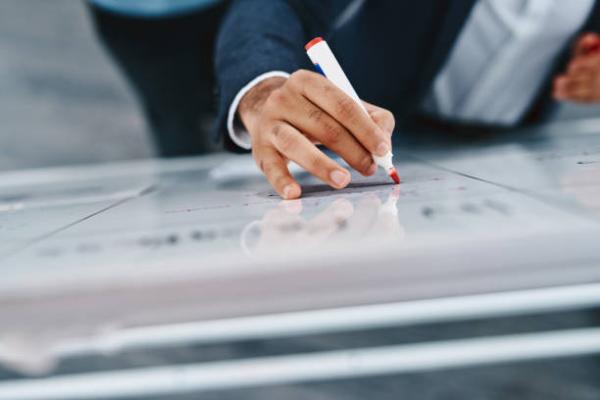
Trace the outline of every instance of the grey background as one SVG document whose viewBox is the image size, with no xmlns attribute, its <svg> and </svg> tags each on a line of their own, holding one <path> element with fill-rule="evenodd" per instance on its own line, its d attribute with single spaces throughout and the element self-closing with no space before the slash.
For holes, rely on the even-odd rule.
<svg viewBox="0 0 600 400">
<path fill-rule="evenodd" d="M 96 39 L 83 2 L 79 0 L 0 0 L 0 170 L 120 160 L 152 156 L 153 150 L 147 136 L 142 118 L 130 90 Z"/>
<path fill-rule="evenodd" d="M 129 88 L 96 39 L 87 15 L 83 0 L 0 0 L 0 170 L 92 163 L 150 157 L 154 151 L 135 100 Z M 559 115 L 568 118 L 600 113 L 597 107 L 570 107 Z"/>
</svg>

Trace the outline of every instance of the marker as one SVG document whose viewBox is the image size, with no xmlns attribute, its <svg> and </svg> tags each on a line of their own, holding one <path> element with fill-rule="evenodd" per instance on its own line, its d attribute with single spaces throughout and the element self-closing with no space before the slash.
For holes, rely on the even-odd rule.
<svg viewBox="0 0 600 400">
<path fill-rule="evenodd" d="M 314 65 L 316 70 L 328 79 L 356 102 L 367 115 L 369 115 L 367 110 L 355 91 L 330 48 L 325 40 L 321 37 L 317 37 L 309 42 L 305 47 L 308 55 Z M 380 157 L 372 154 L 373 159 L 376 164 L 384 169 L 396 184 L 400 184 L 400 178 L 393 164 L 391 150 L 388 153 Z"/>
</svg>

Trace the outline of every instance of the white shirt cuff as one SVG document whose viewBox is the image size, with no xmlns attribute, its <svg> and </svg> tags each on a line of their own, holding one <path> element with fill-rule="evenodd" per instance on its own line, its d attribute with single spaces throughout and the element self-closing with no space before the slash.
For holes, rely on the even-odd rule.
<svg viewBox="0 0 600 400">
<path fill-rule="evenodd" d="M 229 136 L 234 143 L 245 150 L 251 150 L 251 142 L 249 134 L 237 116 L 237 112 L 239 104 L 244 95 L 261 82 L 269 78 L 276 77 L 281 77 L 288 78 L 291 74 L 281 71 L 272 71 L 260 75 L 251 81 L 238 92 L 229 108 L 227 123 L 227 127 Z"/>
</svg>

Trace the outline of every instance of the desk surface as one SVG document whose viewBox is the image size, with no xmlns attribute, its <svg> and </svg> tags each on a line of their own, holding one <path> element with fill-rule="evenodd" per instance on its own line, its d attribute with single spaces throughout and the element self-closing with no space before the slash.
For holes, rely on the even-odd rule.
<svg viewBox="0 0 600 400">
<path fill-rule="evenodd" d="M 598 121 L 579 121 L 516 134 L 488 143 L 431 146 L 413 145 L 396 150 L 395 160 L 402 179 L 401 186 L 391 185 L 383 174 L 368 179 L 355 176 L 349 188 L 337 192 L 298 172 L 305 194 L 302 200 L 283 202 L 273 193 L 248 156 L 217 155 L 203 158 L 8 173 L 0 178 L 0 294 L 0 359 L 19 362 L 44 353 L 41 349 L 59 347 L 72 340 L 143 327 L 276 314 L 392 304 L 408 304 L 434 300 L 447 301 L 508 293 L 588 287 L 587 295 L 600 280 L 600 134 L 594 134 Z M 415 309 L 434 318 L 430 308 Z M 599 298 L 589 296 L 581 302 L 600 302 Z M 544 297 L 551 303 L 556 295 Z"/>
</svg>

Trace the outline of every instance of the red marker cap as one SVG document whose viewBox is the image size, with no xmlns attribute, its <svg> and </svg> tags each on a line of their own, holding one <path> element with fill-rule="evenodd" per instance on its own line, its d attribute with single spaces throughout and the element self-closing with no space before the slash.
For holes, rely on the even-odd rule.
<svg viewBox="0 0 600 400">
<path fill-rule="evenodd" d="M 317 37 L 313 39 L 305 45 L 305 50 L 307 51 L 312 47 L 317 44 L 325 40 L 321 37 Z"/>
</svg>

